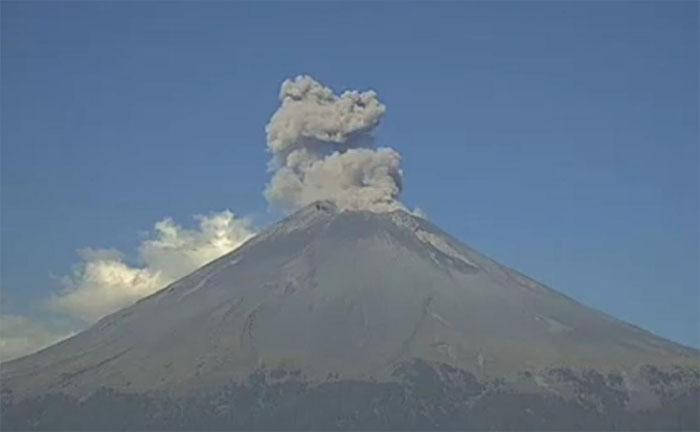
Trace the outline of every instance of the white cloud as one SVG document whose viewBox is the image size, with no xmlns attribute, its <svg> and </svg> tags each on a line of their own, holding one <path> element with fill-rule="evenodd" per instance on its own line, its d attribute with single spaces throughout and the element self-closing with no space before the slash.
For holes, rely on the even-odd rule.
<svg viewBox="0 0 700 432">
<path fill-rule="evenodd" d="M 144 261 L 149 269 L 156 270 L 166 279 L 175 280 L 187 274 L 206 263 L 234 250 L 254 234 L 250 220 L 237 218 L 230 210 L 204 216 L 195 216 L 199 223 L 199 229 L 194 230 L 182 228 L 169 219 L 165 219 L 155 224 L 156 234 L 153 238 L 144 242 L 139 249 Z"/>
<path fill-rule="evenodd" d="M 64 281 L 66 289 L 49 300 L 53 310 L 65 313 L 84 322 L 92 322 L 162 288 L 193 271 L 210 261 L 232 251 L 254 234 L 249 220 L 237 218 L 230 210 L 205 216 L 198 216 L 199 229 L 185 229 L 170 219 L 165 219 L 155 224 L 154 233 L 139 246 L 139 254 L 142 262 L 142 266 L 129 266 L 118 251 L 86 249 L 79 251 L 82 261 Z"/>
<path fill-rule="evenodd" d="M 106 251 L 100 250 L 95 251 L 88 249 L 80 252 L 83 260 L 77 267 L 72 276 L 65 278 L 66 290 L 51 299 L 50 304 L 53 309 L 87 322 L 92 322 L 128 304 L 161 288 L 167 283 L 167 279 L 158 272 L 147 267 L 141 268 L 131 267 L 122 261 L 120 256 L 107 257 Z"/>
<path fill-rule="evenodd" d="M 65 289 L 48 300 L 50 308 L 66 316 L 88 324 L 160 289 L 211 261 L 235 249 L 255 233 L 249 220 L 238 218 L 229 210 L 204 216 L 196 216 L 199 224 L 196 229 L 183 228 L 170 219 L 165 219 L 155 224 L 153 233 L 138 247 L 142 266 L 132 266 L 126 263 L 121 252 L 111 249 L 96 249 L 86 248 L 78 251 L 81 261 L 70 276 L 63 279 Z M 5 361 L 32 353 L 73 335 L 76 332 L 66 327 L 65 323 L 45 322 L 20 315 L 0 314 L 0 361 Z"/>
<path fill-rule="evenodd" d="M 20 315 L 0 314 L 0 361 L 6 361 L 29 354 L 71 336 L 74 333 L 68 330 L 58 330 L 53 327 L 28 318 Z"/>
</svg>

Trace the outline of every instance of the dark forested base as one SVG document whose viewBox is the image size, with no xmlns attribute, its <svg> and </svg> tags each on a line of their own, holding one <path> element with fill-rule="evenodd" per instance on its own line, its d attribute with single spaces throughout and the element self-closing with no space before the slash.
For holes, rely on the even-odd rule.
<svg viewBox="0 0 700 432">
<path fill-rule="evenodd" d="M 219 430 L 244 429 L 273 430 L 330 429 L 403 430 L 699 430 L 698 412 L 700 389 L 696 383 L 682 390 L 668 391 L 674 377 L 654 369 L 647 369 L 647 377 L 655 387 L 661 404 L 652 409 L 630 411 L 627 407 L 628 397 L 618 377 L 613 374 L 604 375 L 592 370 L 575 372 L 569 369 L 552 369 L 548 373 L 573 389 L 573 398 L 564 398 L 550 393 L 516 392 L 502 381 L 481 383 L 470 373 L 445 365 L 431 366 L 418 360 L 396 369 L 396 381 L 385 383 L 338 379 L 332 375 L 322 384 L 308 385 L 298 371 L 262 370 L 250 376 L 246 384 L 232 384 L 205 394 L 175 397 L 159 393 L 132 394 L 103 389 L 82 400 L 61 393 L 16 401 L 10 392 L 3 392 L 0 430 Z"/>
</svg>

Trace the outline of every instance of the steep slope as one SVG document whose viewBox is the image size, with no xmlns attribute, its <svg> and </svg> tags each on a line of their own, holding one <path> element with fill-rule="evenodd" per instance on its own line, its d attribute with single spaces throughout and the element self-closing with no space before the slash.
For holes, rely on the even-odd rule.
<svg viewBox="0 0 700 432">
<path fill-rule="evenodd" d="M 392 427 L 392 412 L 426 410 L 423 419 L 440 419 L 450 406 L 455 419 L 496 395 L 523 395 L 536 398 L 537 412 L 573 402 L 573 410 L 589 413 L 606 427 L 605 418 L 620 420 L 607 411 L 611 396 L 622 412 L 659 409 L 669 404 L 686 424 L 698 421 L 686 404 L 696 403 L 699 374 L 698 352 L 660 338 L 587 307 L 489 259 L 454 240 L 428 222 L 401 211 L 384 214 L 338 210 L 331 203 L 319 201 L 255 237 L 234 252 L 211 263 L 153 295 L 101 320 L 87 331 L 33 355 L 2 365 L 3 404 L 11 419 L 21 425 L 30 406 L 47 394 L 61 394 L 69 400 L 90 400 L 105 391 L 163 401 L 190 396 L 211 408 L 211 395 L 231 387 L 240 395 L 254 394 L 252 382 L 267 388 L 294 383 L 310 394 L 333 383 L 341 400 L 350 397 L 346 386 L 370 385 L 369 394 L 398 391 L 405 405 L 389 405 L 382 422 L 340 417 L 322 422 L 311 416 L 299 425 L 329 427 Z M 448 399 L 431 408 L 442 399 L 435 394 L 414 407 L 406 400 L 406 389 L 414 389 L 427 379 Z M 263 410 L 245 421 L 221 420 L 226 427 L 252 427 L 271 416 Z M 482 416 L 494 409 L 496 419 L 513 405 L 498 398 L 479 409 Z M 174 427 L 171 413 L 149 418 L 155 427 Z M 269 426 L 286 427 L 296 423 L 280 414 L 280 421 Z M 495 420 L 474 427 L 508 427 Z M 467 427 L 471 423 L 459 422 L 432 426 Z M 252 411 L 241 401 L 232 412 Z M 555 415 L 542 413 L 535 417 L 556 419 Z M 202 410 L 189 414 L 188 419 L 203 415 Z M 554 420 L 539 427 L 563 425 Z M 299 395 L 285 404 L 306 400 Z M 421 425 L 419 418 L 405 427 Z M 49 420 L 31 417 L 41 425 Z M 279 400 L 268 407 L 277 411 Z"/>
</svg>

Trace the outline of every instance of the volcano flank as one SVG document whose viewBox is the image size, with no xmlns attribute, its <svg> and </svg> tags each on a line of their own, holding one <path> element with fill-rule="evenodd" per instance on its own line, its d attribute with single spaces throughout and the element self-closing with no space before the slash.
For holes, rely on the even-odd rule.
<svg viewBox="0 0 700 432">
<path fill-rule="evenodd" d="M 328 201 L 316 201 L 246 242 L 243 246 L 130 306 L 100 320 L 88 330 L 41 351 L 2 365 L 2 430 L 27 429 L 489 429 L 697 429 L 700 368 L 697 351 L 669 341 L 583 305 L 467 247 L 427 221 L 402 210 L 381 213 L 340 209 Z"/>
</svg>

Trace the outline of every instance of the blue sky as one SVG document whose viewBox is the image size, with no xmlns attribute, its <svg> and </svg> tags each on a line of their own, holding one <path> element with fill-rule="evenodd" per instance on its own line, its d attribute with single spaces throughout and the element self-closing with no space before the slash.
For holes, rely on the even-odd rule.
<svg viewBox="0 0 700 432">
<path fill-rule="evenodd" d="M 377 134 L 378 144 L 393 147 L 402 153 L 405 185 L 404 203 L 422 208 L 433 222 L 473 247 L 589 305 L 686 345 L 700 346 L 700 284 L 698 270 L 698 5 L 694 2 L 443 2 L 309 3 L 181 2 L 2 2 L 2 312 L 41 317 L 44 299 L 61 287 L 57 278 L 68 273 L 77 261 L 76 250 L 88 246 L 133 252 L 153 223 L 167 216 L 191 224 L 193 215 L 229 208 L 264 225 L 280 215 L 270 211 L 261 193 L 268 179 L 264 126 L 277 107 L 278 86 L 286 78 L 307 72 L 337 90 L 374 88 L 389 110 Z"/>
</svg>

